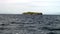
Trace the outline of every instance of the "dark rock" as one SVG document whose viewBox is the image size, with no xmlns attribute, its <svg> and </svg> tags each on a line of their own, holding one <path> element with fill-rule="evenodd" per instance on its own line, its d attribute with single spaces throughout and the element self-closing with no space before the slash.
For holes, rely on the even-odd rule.
<svg viewBox="0 0 60 34">
<path fill-rule="evenodd" d="M 0 28 L 0 30 L 4 30 L 4 28 Z"/>
<path fill-rule="evenodd" d="M 54 28 L 46 27 L 42 27 L 42 30 L 46 30 L 53 31 L 60 31 L 60 28 Z"/>
<path fill-rule="evenodd" d="M 3 26 L 6 24 L 1 24 Z"/>
<path fill-rule="evenodd" d="M 0 30 L 9 30 L 9 28 L 7 28 L 1 27 Z"/>
<path fill-rule="evenodd" d="M 50 32 L 48 33 L 46 34 L 56 34 L 58 33 Z"/>
<path fill-rule="evenodd" d="M 10 24 L 0 24 L 2 26 L 8 26 Z"/>
<path fill-rule="evenodd" d="M 14 24 L 16 22 L 11 22 L 11 24 Z"/>
</svg>

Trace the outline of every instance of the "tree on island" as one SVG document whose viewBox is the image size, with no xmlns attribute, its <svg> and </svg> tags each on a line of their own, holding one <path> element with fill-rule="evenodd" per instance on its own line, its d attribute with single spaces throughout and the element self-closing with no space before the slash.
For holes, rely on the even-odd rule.
<svg viewBox="0 0 60 34">
<path fill-rule="evenodd" d="M 22 14 L 33 15 L 42 15 L 42 13 L 34 12 L 25 12 Z"/>
</svg>

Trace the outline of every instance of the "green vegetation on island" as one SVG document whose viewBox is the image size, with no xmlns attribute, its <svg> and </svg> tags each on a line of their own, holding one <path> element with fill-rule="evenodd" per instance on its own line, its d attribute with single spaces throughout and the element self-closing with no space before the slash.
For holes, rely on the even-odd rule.
<svg viewBox="0 0 60 34">
<path fill-rule="evenodd" d="M 22 14 L 33 15 L 42 15 L 42 13 L 34 12 L 25 12 Z"/>
</svg>

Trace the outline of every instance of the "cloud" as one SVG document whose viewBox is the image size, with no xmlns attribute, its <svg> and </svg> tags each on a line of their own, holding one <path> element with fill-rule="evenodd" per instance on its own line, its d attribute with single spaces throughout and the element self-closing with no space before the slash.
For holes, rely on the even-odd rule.
<svg viewBox="0 0 60 34">
<path fill-rule="evenodd" d="M 17 12 L 17 14 L 27 11 L 32 11 L 43 12 L 45 14 L 51 14 L 58 11 L 59 13 L 60 9 L 60 3 L 59 5 L 60 1 L 60 0 L 0 0 L 0 13 L 9 13 L 16 14 Z"/>
<path fill-rule="evenodd" d="M 38 1 L 36 2 L 45 1 L 60 1 L 60 0 L 0 0 L 0 3 L 28 3 Z"/>
</svg>

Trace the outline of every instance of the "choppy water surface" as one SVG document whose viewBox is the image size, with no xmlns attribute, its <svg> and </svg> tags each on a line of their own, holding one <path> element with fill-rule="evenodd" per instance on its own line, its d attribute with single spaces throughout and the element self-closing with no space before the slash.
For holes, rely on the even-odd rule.
<svg viewBox="0 0 60 34">
<path fill-rule="evenodd" d="M 0 15 L 0 34 L 60 34 L 60 16 L 58 15 Z"/>
</svg>

